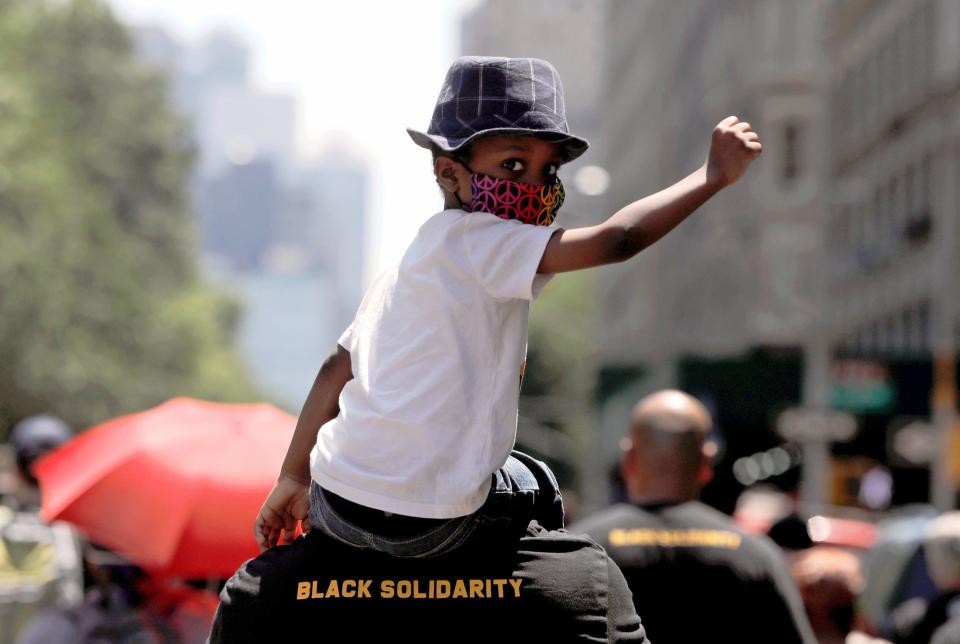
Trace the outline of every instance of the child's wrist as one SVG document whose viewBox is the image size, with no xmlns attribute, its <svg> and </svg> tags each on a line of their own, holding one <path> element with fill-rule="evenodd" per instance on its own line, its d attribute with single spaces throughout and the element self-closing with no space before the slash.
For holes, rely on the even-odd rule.
<svg viewBox="0 0 960 644">
<path fill-rule="evenodd" d="M 717 172 L 715 168 L 712 168 L 709 162 L 705 162 L 701 168 L 704 184 L 714 191 L 718 191 L 724 188 L 727 184 L 721 172 Z"/>
<path fill-rule="evenodd" d="M 310 475 L 305 476 L 291 472 L 285 471 L 281 471 L 278 481 L 287 480 L 305 486 L 309 486 L 311 479 Z"/>
</svg>

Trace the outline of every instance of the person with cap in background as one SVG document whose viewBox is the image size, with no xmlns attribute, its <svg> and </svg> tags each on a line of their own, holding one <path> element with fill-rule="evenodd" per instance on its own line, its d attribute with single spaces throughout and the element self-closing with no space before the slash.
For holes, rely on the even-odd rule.
<svg viewBox="0 0 960 644">
<path fill-rule="evenodd" d="M 3 504 L 15 509 L 29 511 L 39 511 L 41 498 L 37 480 L 32 471 L 33 464 L 43 455 L 72 439 L 73 433 L 69 426 L 61 419 L 49 414 L 43 414 L 28 417 L 15 424 L 10 435 L 10 443 L 14 452 L 17 477 L 14 489 L 3 497 Z"/>
<path fill-rule="evenodd" d="M 936 632 L 942 628 L 937 638 L 942 642 L 960 642 L 960 628 L 955 624 L 944 626 L 949 622 L 960 617 L 960 511 L 951 511 L 942 514 L 928 523 L 925 529 L 923 548 L 929 574 L 940 593 L 928 602 L 917 597 L 896 608 L 893 615 L 894 631 L 891 637 L 894 644 L 927 644 L 933 639 Z"/>
<path fill-rule="evenodd" d="M 68 441 L 74 434 L 63 420 L 51 415 L 38 415 L 23 419 L 13 427 L 10 437 L 16 464 L 16 473 L 12 489 L 0 499 L 0 644 L 14 643 L 25 626 L 45 609 L 69 609 L 78 605 L 83 599 L 83 569 L 80 540 L 75 530 L 64 522 L 45 523 L 39 516 L 41 493 L 31 467 L 40 457 Z"/>
<path fill-rule="evenodd" d="M 663 390 L 643 398 L 636 405 L 621 465 L 630 503 L 616 505 L 569 527 L 570 532 L 583 532 L 603 546 L 621 568 L 632 591 L 634 603 L 652 640 L 662 644 L 728 640 L 742 643 L 813 644 L 815 640 L 797 588 L 781 553 L 768 538 L 751 536 L 740 530 L 731 518 L 698 501 L 700 490 L 712 477 L 712 444 L 706 440 L 712 423 L 709 413 L 699 401 L 681 391 Z"/>
<path fill-rule="evenodd" d="M 792 554 L 790 566 L 791 572 L 798 585 L 805 609 L 819 644 L 885 644 L 885 640 L 874 638 L 859 630 L 863 624 L 857 613 L 857 599 L 865 585 L 860 559 L 857 554 L 837 547 L 817 545 L 801 550 L 797 550 Z"/>
</svg>

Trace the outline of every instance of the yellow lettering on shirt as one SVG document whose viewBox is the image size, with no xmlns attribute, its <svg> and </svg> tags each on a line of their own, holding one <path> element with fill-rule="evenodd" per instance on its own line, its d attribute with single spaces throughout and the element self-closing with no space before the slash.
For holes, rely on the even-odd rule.
<svg viewBox="0 0 960 644">
<path fill-rule="evenodd" d="M 297 588 L 297 600 L 303 600 L 309 598 L 310 596 L 311 585 L 309 581 L 299 582 Z"/>
<path fill-rule="evenodd" d="M 377 591 L 380 599 L 491 599 L 520 598 L 522 579 L 493 578 L 481 579 L 385 579 L 380 581 Z M 372 599 L 374 595 L 371 589 L 375 580 L 369 579 L 331 579 L 327 580 L 307 580 L 296 582 L 296 600 L 316 599 L 345 600 Z"/>
<path fill-rule="evenodd" d="M 340 596 L 337 580 L 330 580 L 325 597 L 329 598 L 339 598 Z"/>
<path fill-rule="evenodd" d="M 483 597 L 483 580 L 475 579 L 470 579 L 469 584 L 470 598 L 474 598 Z"/>
<path fill-rule="evenodd" d="M 381 598 L 389 599 L 394 597 L 394 582 L 391 580 L 385 580 L 381 582 L 380 594 Z"/>
<path fill-rule="evenodd" d="M 702 529 L 693 528 L 689 529 L 661 530 L 646 528 L 635 528 L 631 529 L 615 528 L 608 533 L 608 538 L 610 545 L 616 547 L 639 546 L 694 547 L 712 547 L 730 549 L 736 549 L 740 547 L 743 538 L 738 533 L 726 530 Z"/>
<path fill-rule="evenodd" d="M 358 588 L 357 595 L 360 598 L 371 598 L 370 590 L 369 590 L 373 580 L 360 580 L 358 584 Z"/>
</svg>

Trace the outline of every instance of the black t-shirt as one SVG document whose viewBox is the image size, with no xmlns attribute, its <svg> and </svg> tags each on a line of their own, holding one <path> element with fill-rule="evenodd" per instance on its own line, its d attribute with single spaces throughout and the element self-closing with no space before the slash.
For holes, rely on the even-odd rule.
<svg viewBox="0 0 960 644">
<path fill-rule="evenodd" d="M 788 644 L 798 642 L 815 642 L 797 587 L 790 574 L 782 555 L 768 539 L 749 536 L 738 530 L 730 518 L 699 502 L 691 501 L 643 506 L 621 504 L 569 527 L 570 531 L 586 533 L 604 547 L 621 568 L 633 593 L 635 606 L 651 639 L 659 644 L 724 641 Z"/>
<path fill-rule="evenodd" d="M 644 630 L 633 607 L 626 582 L 614 563 L 590 540 L 561 531 L 549 531 L 532 521 L 523 537 L 498 543 L 478 540 L 445 556 L 421 559 L 402 559 L 345 545 L 316 530 L 288 546 L 278 546 L 245 563 L 224 588 L 209 642 L 269 642 L 297 636 L 299 641 L 390 642 L 396 641 L 435 642 L 492 641 L 512 642 L 534 637 L 539 641 L 646 642 Z"/>
</svg>

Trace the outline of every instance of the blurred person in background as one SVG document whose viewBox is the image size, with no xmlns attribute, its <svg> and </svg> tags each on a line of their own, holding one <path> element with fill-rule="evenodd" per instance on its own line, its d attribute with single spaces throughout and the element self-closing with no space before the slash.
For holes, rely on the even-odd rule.
<svg viewBox="0 0 960 644">
<path fill-rule="evenodd" d="M 817 546 L 794 552 L 791 571 L 798 585 L 805 609 L 817 640 L 821 644 L 842 644 L 846 642 L 881 642 L 856 631 L 856 599 L 865 586 L 860 561 L 855 554 L 839 548 L 824 546 Z"/>
<path fill-rule="evenodd" d="M 767 536 L 778 546 L 789 554 L 799 554 L 815 545 L 809 534 L 806 520 L 796 512 L 793 512 L 775 521 L 767 532 Z"/>
<path fill-rule="evenodd" d="M 894 610 L 892 619 L 894 631 L 892 638 L 895 644 L 928 644 L 938 629 L 952 619 L 960 616 L 960 510 L 945 513 L 934 519 L 927 525 L 923 547 L 929 573 L 939 591 L 938 595 L 928 601 L 918 598 L 911 599 Z M 945 642 L 950 630 L 956 633 L 956 627 L 952 625 L 939 635 Z"/>
<path fill-rule="evenodd" d="M 712 445 L 705 441 L 713 421 L 703 404 L 681 391 L 664 390 L 643 398 L 634 409 L 632 426 L 621 465 L 630 503 L 617 505 L 570 527 L 570 532 L 583 532 L 600 543 L 620 566 L 633 593 L 634 603 L 653 642 L 684 644 L 714 640 L 726 625 L 736 624 L 736 631 L 727 631 L 732 641 L 766 643 L 815 642 L 798 590 L 781 553 L 767 538 L 751 536 L 740 530 L 731 518 L 698 501 L 700 490 L 712 477 Z"/>
<path fill-rule="evenodd" d="M 54 416 L 45 414 L 28 417 L 13 426 L 10 437 L 10 441 L 15 456 L 17 477 L 13 489 L 3 496 L 2 503 L 6 506 L 17 510 L 35 512 L 39 511 L 41 498 L 38 482 L 32 471 L 32 466 L 37 460 L 48 452 L 67 442 L 73 435 L 71 428 L 62 420 Z"/>
<path fill-rule="evenodd" d="M 83 596 L 83 571 L 79 538 L 74 529 L 63 522 L 46 523 L 39 517 L 40 491 L 32 471 L 33 462 L 72 438 L 72 431 L 65 422 L 49 414 L 25 418 L 14 426 L 11 433 L 11 444 L 15 457 L 15 474 L 12 487 L 0 500 L 0 644 L 11 644 L 22 630 L 40 611 L 50 608 L 66 610 L 79 604 Z"/>
<path fill-rule="evenodd" d="M 140 568 L 108 549 L 89 543 L 84 546 L 83 556 L 87 587 L 82 603 L 70 608 L 50 608 L 39 614 L 24 630 L 16 644 L 91 644 L 105 642 L 136 644 L 199 644 L 205 641 L 218 601 L 214 592 L 174 580 L 150 577 Z"/>
</svg>

